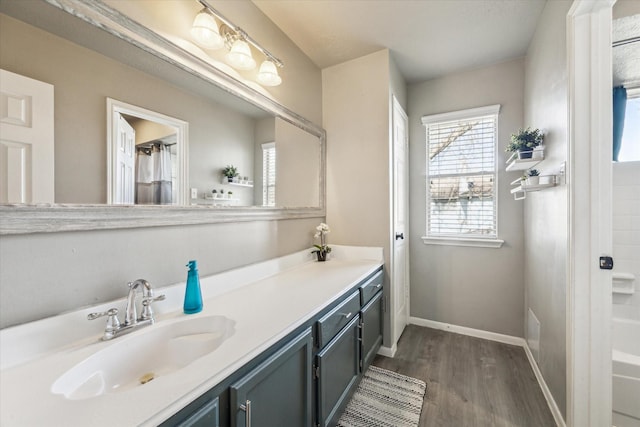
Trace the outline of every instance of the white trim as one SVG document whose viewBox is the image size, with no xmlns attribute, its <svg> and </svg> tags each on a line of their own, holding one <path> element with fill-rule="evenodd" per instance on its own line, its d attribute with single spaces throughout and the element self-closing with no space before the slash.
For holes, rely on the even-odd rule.
<svg viewBox="0 0 640 427">
<path fill-rule="evenodd" d="M 480 338 L 512 345 L 522 346 L 525 343 L 524 338 L 507 335 L 456 325 L 411 316 L 409 319 L 409 323 L 414 325 L 426 327 L 434 329 L 442 330 L 469 336 Z"/>
<path fill-rule="evenodd" d="M 397 343 L 394 343 L 392 347 L 381 346 L 378 351 L 377 354 L 387 357 L 392 358 L 394 357 L 397 351 Z"/>
<path fill-rule="evenodd" d="M 421 121 L 423 125 L 424 125 L 436 122 L 450 121 L 471 118 L 477 116 L 498 115 L 500 110 L 500 104 L 493 105 L 475 108 L 442 113 L 422 116 Z"/>
<path fill-rule="evenodd" d="M 598 269 L 598 256 L 612 254 L 611 193 L 612 110 L 611 81 L 612 77 L 611 44 L 612 6 L 615 0 L 575 0 L 567 16 L 568 102 L 568 183 L 568 240 L 569 254 L 567 274 L 566 352 L 567 374 L 567 425 L 574 427 L 598 427 L 611 425 L 612 407 L 611 315 L 612 308 L 611 271 Z"/>
<path fill-rule="evenodd" d="M 414 317 L 409 317 L 410 324 L 432 328 L 488 340 L 523 347 L 528 360 L 554 419 L 556 423 L 557 427 L 566 427 L 562 414 L 549 389 L 542 375 L 524 338 L 502 334 L 471 328 L 431 320 Z"/>
<path fill-rule="evenodd" d="M 504 243 L 504 240 L 498 239 L 458 238 L 454 237 L 450 238 L 422 236 L 423 243 L 427 245 L 439 245 L 460 246 L 473 247 L 496 248 L 501 248 Z"/>
<path fill-rule="evenodd" d="M 525 340 L 523 343 L 523 347 L 530 364 L 550 410 L 558 427 L 566 427 L 566 425 L 561 412 L 538 366 L 534 358 L 530 348 Z"/>
</svg>

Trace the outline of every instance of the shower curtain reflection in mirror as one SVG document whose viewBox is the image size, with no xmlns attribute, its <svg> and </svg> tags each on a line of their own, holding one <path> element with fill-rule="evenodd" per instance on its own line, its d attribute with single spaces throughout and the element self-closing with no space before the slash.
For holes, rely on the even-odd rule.
<svg viewBox="0 0 640 427">
<path fill-rule="evenodd" d="M 175 178 L 172 175 L 172 161 L 171 146 L 160 143 L 155 143 L 148 147 L 137 147 L 136 152 L 136 177 L 135 204 L 154 204 L 158 205 L 175 203 L 173 195 L 173 182 Z"/>
</svg>

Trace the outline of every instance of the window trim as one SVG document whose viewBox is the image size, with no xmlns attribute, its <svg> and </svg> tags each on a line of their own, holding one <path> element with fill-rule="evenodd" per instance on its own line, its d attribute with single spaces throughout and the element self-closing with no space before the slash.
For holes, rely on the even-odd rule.
<svg viewBox="0 0 640 427">
<path fill-rule="evenodd" d="M 494 248 L 501 248 L 505 241 L 496 237 L 499 236 L 499 203 L 498 158 L 497 154 L 498 142 L 498 118 L 501 106 L 500 103 L 488 106 L 429 115 L 422 116 L 421 120 L 426 132 L 429 124 L 447 121 L 461 120 L 473 117 L 481 116 L 496 115 L 496 127 L 495 148 L 496 152 L 494 169 L 495 173 L 495 218 L 496 232 L 495 236 L 484 238 L 480 237 L 446 236 L 440 236 L 436 237 L 427 235 L 428 219 L 425 223 L 425 234 L 422 238 L 424 244 L 431 245 L 443 245 Z M 426 178 L 428 178 L 428 161 L 426 161 Z M 425 215 L 428 215 L 428 205 L 425 203 Z M 425 187 L 425 195 L 428 194 Z M 430 201 L 427 195 L 427 203 Z M 427 179 L 425 179 L 425 186 L 427 183 Z M 428 150 L 428 146 L 424 148 Z"/>
<path fill-rule="evenodd" d="M 262 164 L 263 172 L 262 205 L 264 207 L 275 207 L 275 199 L 272 204 L 269 204 L 267 198 L 268 200 L 269 187 L 273 185 L 274 193 L 274 198 L 275 198 L 276 185 L 275 172 L 274 175 L 274 181 L 272 185 L 267 178 L 268 172 L 266 168 L 267 158 L 264 154 L 273 149 L 275 157 L 276 142 L 261 143 L 263 161 Z M 277 160 L 277 156 L 274 162 L 274 166 Z"/>
</svg>

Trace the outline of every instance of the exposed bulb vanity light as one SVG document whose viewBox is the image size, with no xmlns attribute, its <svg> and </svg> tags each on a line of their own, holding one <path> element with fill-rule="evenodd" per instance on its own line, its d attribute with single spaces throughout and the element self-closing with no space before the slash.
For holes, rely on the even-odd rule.
<svg viewBox="0 0 640 427">
<path fill-rule="evenodd" d="M 205 7 L 197 14 L 192 25 L 191 34 L 197 44 L 208 49 L 221 49 L 224 45 L 224 40 L 219 33 L 219 29 L 214 17 L 209 10 Z"/>
<path fill-rule="evenodd" d="M 248 43 L 239 37 L 233 44 L 230 51 L 226 56 L 228 63 L 233 67 L 240 70 L 250 70 L 256 68 L 256 61 L 252 58 L 251 50 Z"/>
<path fill-rule="evenodd" d="M 195 18 L 191 32 L 197 43 L 206 48 L 214 49 L 225 46 L 230 50 L 225 57 L 227 62 L 234 68 L 240 70 L 253 70 L 256 66 L 256 61 L 253 57 L 251 47 L 263 54 L 267 58 L 263 61 L 257 76 L 257 82 L 264 86 L 276 86 L 281 84 L 282 80 L 278 73 L 277 67 L 283 67 L 283 62 L 261 46 L 240 28 L 236 26 L 210 5 L 208 0 L 196 0 L 204 7 Z M 215 19 L 220 23 L 219 28 Z"/>
<path fill-rule="evenodd" d="M 267 86 L 277 86 L 281 84 L 282 80 L 278 73 L 275 63 L 268 59 L 263 61 L 261 65 L 259 70 L 257 79 L 260 84 Z"/>
</svg>

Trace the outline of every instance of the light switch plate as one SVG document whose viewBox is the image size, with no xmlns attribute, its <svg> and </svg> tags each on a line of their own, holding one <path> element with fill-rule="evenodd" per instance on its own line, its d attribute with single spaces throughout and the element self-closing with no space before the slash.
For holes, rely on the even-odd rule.
<svg viewBox="0 0 640 427">
<path fill-rule="evenodd" d="M 192 199 L 196 199 L 198 197 L 198 193 L 197 188 L 191 188 L 191 197 Z"/>
</svg>

